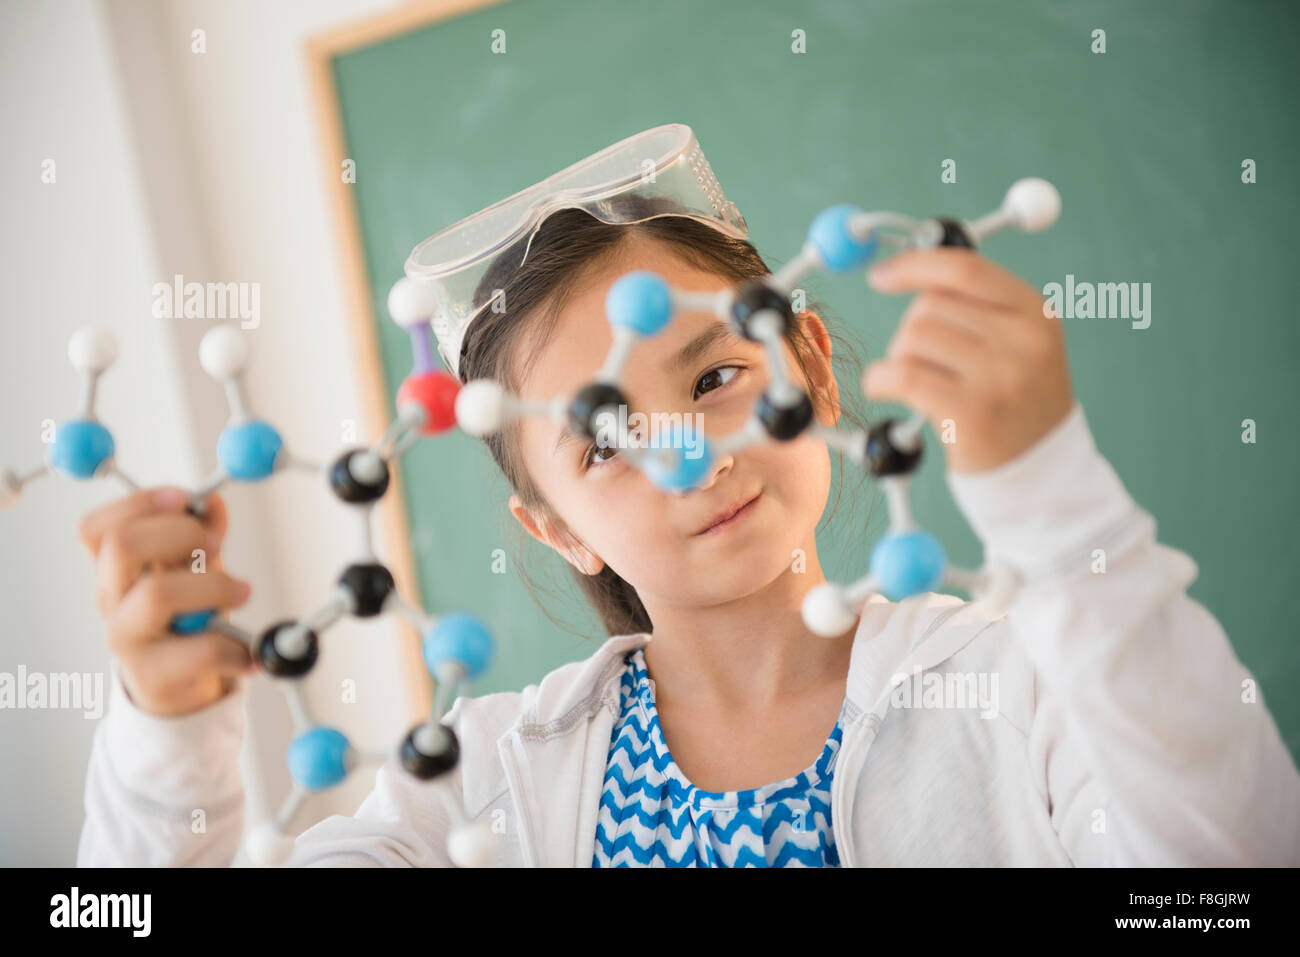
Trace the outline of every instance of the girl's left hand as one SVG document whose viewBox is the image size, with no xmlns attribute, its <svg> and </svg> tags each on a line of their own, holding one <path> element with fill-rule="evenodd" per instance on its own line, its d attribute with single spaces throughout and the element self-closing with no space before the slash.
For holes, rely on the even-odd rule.
<svg viewBox="0 0 1300 957">
<path fill-rule="evenodd" d="M 920 290 L 904 314 L 884 359 L 868 365 L 862 383 L 867 398 L 904 403 L 925 416 L 942 436 L 950 430 L 946 453 L 949 470 L 956 473 L 982 471 L 1007 463 L 1041 439 L 1068 414 L 1074 403 L 1061 320 L 1044 309 L 1045 300 L 1033 286 L 969 248 L 940 247 L 905 251 L 871 269 L 869 280 L 878 291 L 892 293 Z"/>
</svg>

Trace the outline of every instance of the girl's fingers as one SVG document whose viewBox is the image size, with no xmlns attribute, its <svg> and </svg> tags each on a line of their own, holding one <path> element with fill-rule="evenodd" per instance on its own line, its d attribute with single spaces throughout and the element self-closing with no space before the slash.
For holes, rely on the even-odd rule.
<svg viewBox="0 0 1300 957">
<path fill-rule="evenodd" d="M 212 552 L 218 539 L 210 539 L 208 532 L 198 520 L 185 513 L 146 516 L 111 528 L 102 536 L 96 568 L 99 606 L 102 613 L 109 614 L 146 567 L 154 564 L 173 566 L 179 564 L 188 566 L 196 548 Z"/>
<path fill-rule="evenodd" d="M 908 306 L 900 318 L 899 325 L 900 329 L 914 317 L 923 315 L 941 320 L 984 342 L 996 343 L 1004 340 L 1025 325 L 1018 319 L 1008 315 L 1005 307 L 940 289 L 930 289 L 917 295 Z"/>
<path fill-rule="evenodd" d="M 79 538 L 94 558 L 98 556 L 103 537 L 112 529 L 150 515 L 183 512 L 187 497 L 182 489 L 173 486 L 140 491 L 110 503 L 87 514 L 82 520 L 79 527 Z"/>
<path fill-rule="evenodd" d="M 215 673 L 230 677 L 247 674 L 252 660 L 246 648 L 236 640 L 220 634 L 207 633 L 200 635 L 175 638 L 152 643 L 139 648 L 123 659 L 138 682 L 145 675 L 151 688 L 160 689 L 170 685 L 190 681 L 205 675 Z"/>
<path fill-rule="evenodd" d="M 969 249 L 949 247 L 905 251 L 881 262 L 871 269 L 869 276 L 872 285 L 881 292 L 898 293 L 928 288 L 977 299 L 1015 311 L 1022 311 L 1031 306 L 1040 311 L 1043 298 L 1036 289 L 1008 270 Z"/>
<path fill-rule="evenodd" d="M 965 379 L 979 374 L 979 370 L 990 361 L 990 349 L 988 343 L 960 326 L 924 308 L 906 316 L 890 344 L 887 355 L 892 359 L 908 356 L 923 359 L 933 365 L 942 367 L 960 378 Z"/>
<path fill-rule="evenodd" d="M 141 577 L 129 590 L 110 616 L 109 627 L 109 646 L 117 654 L 124 654 L 141 645 L 162 640 L 169 636 L 168 625 L 176 614 L 212 608 L 224 610 L 244 604 L 250 593 L 249 586 L 218 570 L 200 574 L 185 570 L 152 572 Z"/>
<path fill-rule="evenodd" d="M 880 401 L 896 401 L 907 405 L 934 421 L 952 416 L 958 407 L 961 394 L 961 381 L 949 370 L 918 357 L 907 355 L 880 361 L 867 367 L 862 384 L 864 393 L 870 398 Z"/>
<path fill-rule="evenodd" d="M 218 494 L 212 494 L 206 498 L 198 517 L 204 526 L 215 535 L 215 539 L 218 545 L 224 540 L 228 526 L 228 513 L 223 499 Z"/>
</svg>

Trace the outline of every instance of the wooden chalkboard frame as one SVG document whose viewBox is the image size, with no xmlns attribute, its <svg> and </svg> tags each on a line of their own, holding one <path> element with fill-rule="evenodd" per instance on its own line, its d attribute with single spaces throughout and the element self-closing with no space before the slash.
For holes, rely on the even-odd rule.
<svg viewBox="0 0 1300 957">
<path fill-rule="evenodd" d="M 324 176 L 337 246 L 350 338 L 366 436 L 377 438 L 389 425 L 388 399 L 369 282 L 354 191 L 339 173 L 348 154 L 334 67 L 336 58 L 468 12 L 498 5 L 506 0 L 419 0 L 365 19 L 314 34 L 304 43 L 310 90 L 319 133 Z M 376 508 L 386 562 L 402 595 L 418 595 L 419 590 L 400 470 L 393 469 L 390 490 Z M 420 637 L 415 628 L 403 620 L 400 646 L 405 657 L 402 673 L 411 676 L 411 692 L 419 709 L 427 712 L 433 703 L 422 655 Z"/>
</svg>

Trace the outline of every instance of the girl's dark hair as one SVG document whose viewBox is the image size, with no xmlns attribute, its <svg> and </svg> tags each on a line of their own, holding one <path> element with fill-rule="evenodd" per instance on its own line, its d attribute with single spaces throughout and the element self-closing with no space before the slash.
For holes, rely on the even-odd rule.
<svg viewBox="0 0 1300 957">
<path fill-rule="evenodd" d="M 461 380 L 492 379 L 517 395 L 533 358 L 549 339 L 560 312 L 581 275 L 613 257 L 632 233 L 658 241 L 687 264 L 736 282 L 765 276 L 771 271 L 751 243 L 731 237 L 687 216 L 655 214 L 654 201 L 626 195 L 615 199 L 633 216 L 656 215 L 653 219 L 626 225 L 610 225 L 579 209 L 562 209 L 545 218 L 528 247 L 502 254 L 480 283 L 473 302 L 497 301 L 495 306 L 483 312 L 470 326 L 462 344 L 459 367 Z M 599 573 L 591 577 L 570 566 L 570 571 L 610 635 L 653 632 L 653 625 L 635 589 L 606 564 Z M 518 421 L 484 439 L 492 456 L 523 505 L 535 510 L 562 531 L 565 526 L 530 477 L 521 453 Z M 849 406 L 858 395 L 856 384 L 862 360 L 842 336 L 831 333 L 834 358 L 851 363 L 853 389 L 840 389 L 842 419 L 863 429 L 866 416 Z M 816 402 L 805 357 L 814 346 L 797 321 L 786 336 L 809 391 Z M 576 634 L 575 630 L 554 619 L 538 597 L 535 581 L 529 574 L 520 549 L 515 560 L 530 594 L 552 621 Z M 825 310 L 809 299 L 811 309 L 825 321 Z M 841 487 L 835 496 L 837 509 L 843 482 L 843 456 L 840 452 Z M 525 531 L 519 526 L 520 546 L 525 544 Z"/>
</svg>

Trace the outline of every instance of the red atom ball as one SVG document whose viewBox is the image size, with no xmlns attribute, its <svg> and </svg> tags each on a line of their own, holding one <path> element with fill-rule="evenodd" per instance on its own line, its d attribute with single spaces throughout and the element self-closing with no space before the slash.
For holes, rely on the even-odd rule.
<svg viewBox="0 0 1300 957">
<path fill-rule="evenodd" d="M 421 434 L 431 435 L 446 431 L 456 424 L 455 403 L 460 387 L 460 382 L 449 374 L 435 372 L 413 373 L 404 380 L 397 393 L 396 404 L 398 409 L 407 404 L 417 404 L 425 410 L 426 420 L 420 429 Z"/>
</svg>

